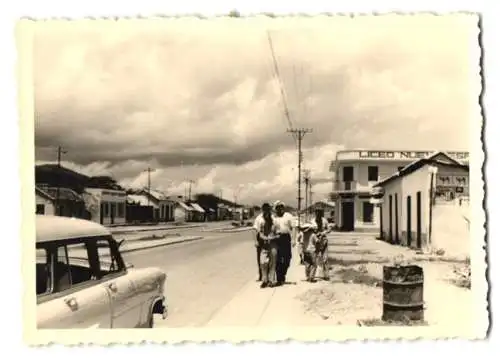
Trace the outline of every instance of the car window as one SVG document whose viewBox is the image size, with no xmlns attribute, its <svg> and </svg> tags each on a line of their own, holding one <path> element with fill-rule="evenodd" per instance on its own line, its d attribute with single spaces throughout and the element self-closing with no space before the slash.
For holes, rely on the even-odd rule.
<svg viewBox="0 0 500 358">
<path fill-rule="evenodd" d="M 42 248 L 36 248 L 36 288 L 37 296 L 50 292 L 51 288 L 51 274 L 49 256 L 46 249 Z"/>
<path fill-rule="evenodd" d="M 58 246 L 54 268 L 54 287 L 59 292 L 69 289 L 76 285 L 95 279 L 90 263 L 88 250 L 85 243 L 77 243 L 73 244 L 69 244 Z"/>
<path fill-rule="evenodd" d="M 120 261 L 111 248 L 110 241 L 106 239 L 101 239 L 96 241 L 99 260 L 100 268 L 100 273 L 104 276 L 118 272 L 122 270 L 121 263 Z"/>
</svg>

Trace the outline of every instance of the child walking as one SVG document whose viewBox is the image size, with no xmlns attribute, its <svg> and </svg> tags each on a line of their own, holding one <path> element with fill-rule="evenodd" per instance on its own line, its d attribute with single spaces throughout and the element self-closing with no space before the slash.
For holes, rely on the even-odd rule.
<svg viewBox="0 0 500 358">
<path fill-rule="evenodd" d="M 305 270 L 306 281 L 311 282 L 315 282 L 315 278 L 317 266 L 317 261 L 316 246 L 318 239 L 314 231 L 314 227 L 310 224 L 306 223 L 299 228 L 298 241 L 303 257 L 304 264 Z"/>
<path fill-rule="evenodd" d="M 321 269 L 323 276 L 323 280 L 329 280 L 329 272 L 330 270 L 328 262 L 328 240 L 327 235 L 329 231 L 328 222 L 324 217 L 324 213 L 322 209 L 317 209 L 315 213 L 315 217 L 311 224 L 316 234 L 317 239 L 315 243 L 315 252 L 316 256 L 317 264 Z"/>
</svg>

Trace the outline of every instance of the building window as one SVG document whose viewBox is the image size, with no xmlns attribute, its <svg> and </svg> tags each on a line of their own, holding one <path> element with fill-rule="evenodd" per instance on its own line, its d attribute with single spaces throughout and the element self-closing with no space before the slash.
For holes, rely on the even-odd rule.
<svg viewBox="0 0 500 358">
<path fill-rule="evenodd" d="M 369 166 L 368 169 L 368 181 L 378 181 L 378 176 L 379 178 L 378 171 L 378 166 Z"/>
<path fill-rule="evenodd" d="M 354 171 L 352 166 L 345 166 L 347 167 L 343 167 L 343 181 L 346 182 L 352 182 L 354 179 Z"/>
<path fill-rule="evenodd" d="M 45 214 L 45 205 L 43 204 L 36 204 L 36 214 L 41 214 L 41 215 Z"/>
<path fill-rule="evenodd" d="M 109 204 L 108 202 L 104 202 L 103 205 L 103 215 L 104 217 L 108 217 L 109 215 Z"/>
<path fill-rule="evenodd" d="M 368 202 L 364 201 L 366 202 L 363 202 L 363 222 L 366 223 L 373 223 L 373 214 L 374 208 L 372 203 Z"/>
</svg>

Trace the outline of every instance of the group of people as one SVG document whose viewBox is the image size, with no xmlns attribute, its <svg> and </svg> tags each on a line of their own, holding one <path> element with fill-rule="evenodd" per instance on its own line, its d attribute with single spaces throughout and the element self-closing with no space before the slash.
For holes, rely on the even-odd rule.
<svg viewBox="0 0 500 358">
<path fill-rule="evenodd" d="M 322 269 L 324 279 L 329 279 L 329 273 L 327 255 L 328 242 L 326 235 L 329 229 L 327 220 L 323 216 L 323 211 L 317 209 L 315 219 L 296 228 L 295 219 L 291 214 L 285 211 L 285 206 L 283 202 L 277 200 L 274 204 L 274 214 L 272 206 L 267 202 L 262 205 L 262 211 L 255 220 L 254 227 L 256 231 L 255 242 L 259 275 L 258 281 L 261 281 L 261 288 L 281 286 L 286 282 L 286 277 L 292 258 L 292 248 L 298 244 L 301 262 L 305 266 L 306 280 L 314 283 L 318 264 Z"/>
</svg>

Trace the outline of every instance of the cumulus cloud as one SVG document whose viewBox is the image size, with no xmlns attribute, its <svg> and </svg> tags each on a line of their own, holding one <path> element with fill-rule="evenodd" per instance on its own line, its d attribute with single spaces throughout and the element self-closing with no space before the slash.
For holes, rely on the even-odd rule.
<svg viewBox="0 0 500 358">
<path fill-rule="evenodd" d="M 156 187 L 183 195 L 188 179 L 196 180 L 193 191 L 215 191 L 222 189 L 230 199 L 236 191 L 239 199 L 253 202 L 277 197 L 294 201 L 297 176 L 295 144 L 287 132 L 280 89 L 273 73 L 267 30 L 271 34 L 294 126 L 314 128 L 304 141 L 306 165 L 317 179 L 329 179 L 328 164 L 341 148 L 427 149 L 468 149 L 470 121 L 478 118 L 475 112 L 480 87 L 477 17 L 464 15 L 442 16 L 427 15 L 411 16 L 388 15 L 355 17 L 219 19 L 215 20 L 183 19 L 97 21 L 43 21 L 34 25 L 35 144 L 37 161 L 52 161 L 55 155 L 54 148 L 61 144 L 67 151 L 65 158 L 68 166 L 87 173 L 112 175 L 124 185 L 141 186 L 147 181 L 146 167 L 155 167 L 151 177 Z M 315 186 L 315 197 L 322 198 L 331 188 L 331 183 L 323 182 Z"/>
</svg>

